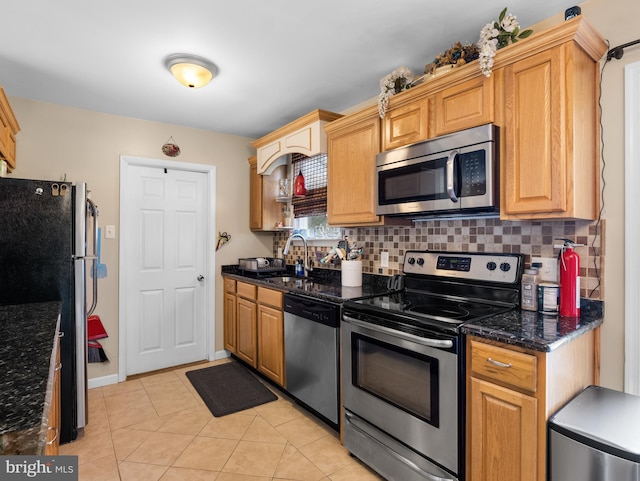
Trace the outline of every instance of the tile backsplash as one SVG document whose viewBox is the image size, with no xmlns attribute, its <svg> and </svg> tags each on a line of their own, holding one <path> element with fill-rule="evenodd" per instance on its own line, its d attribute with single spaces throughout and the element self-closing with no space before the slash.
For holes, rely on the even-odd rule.
<svg viewBox="0 0 640 481">
<path fill-rule="evenodd" d="M 505 221 L 498 219 L 462 219 L 458 220 L 433 220 L 416 222 L 410 226 L 401 226 L 345 228 L 344 232 L 351 240 L 364 247 L 363 260 L 363 272 L 375 274 L 391 275 L 401 273 L 405 250 L 438 250 L 450 252 L 488 252 L 521 253 L 525 255 L 525 265 L 529 267 L 532 257 L 556 258 L 559 251 L 552 246 L 562 243 L 557 238 L 566 238 L 584 246 L 575 248 L 580 257 L 581 275 L 581 297 L 604 300 L 603 286 L 605 222 L 577 221 Z M 274 253 L 285 244 L 289 233 L 279 232 L 274 235 Z M 303 255 L 302 246 L 294 246 L 286 261 L 292 264 L 296 258 Z M 380 267 L 380 254 L 383 250 L 389 252 L 389 267 Z M 329 251 L 330 247 L 309 247 L 319 255 Z M 319 266 L 340 269 L 338 263 Z"/>
</svg>

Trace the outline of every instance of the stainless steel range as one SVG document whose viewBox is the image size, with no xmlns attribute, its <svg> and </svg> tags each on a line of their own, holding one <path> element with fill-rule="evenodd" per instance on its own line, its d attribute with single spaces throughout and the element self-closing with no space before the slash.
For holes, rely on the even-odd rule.
<svg viewBox="0 0 640 481">
<path fill-rule="evenodd" d="M 344 445 L 350 452 L 389 480 L 417 481 L 464 480 L 464 345 L 460 332 L 461 324 L 517 308 L 519 301 L 519 289 L 523 267 L 523 257 L 519 254 L 462 253 L 407 251 L 404 261 L 405 290 L 399 293 L 344 303 L 342 331 L 342 385 L 344 414 Z"/>
</svg>

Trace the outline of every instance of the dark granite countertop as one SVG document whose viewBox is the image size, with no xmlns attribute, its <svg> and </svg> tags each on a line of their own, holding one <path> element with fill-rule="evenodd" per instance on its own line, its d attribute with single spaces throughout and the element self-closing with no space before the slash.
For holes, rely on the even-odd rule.
<svg viewBox="0 0 640 481">
<path fill-rule="evenodd" d="M 341 286 L 341 274 L 339 270 L 317 268 L 310 272 L 308 279 L 298 278 L 293 275 L 293 266 L 288 266 L 288 270 L 278 275 L 257 275 L 251 272 L 239 270 L 237 265 L 227 265 L 221 267 L 221 274 L 225 277 L 252 283 L 283 292 L 308 296 L 332 302 L 341 302 L 353 299 L 383 295 L 389 292 L 387 285 L 388 276 L 363 273 L 363 281 L 362 286 L 356 287 Z M 290 276 L 289 280 L 283 281 L 277 278 L 281 276 Z"/>
<path fill-rule="evenodd" d="M 2 454 L 18 451 L 23 454 L 43 454 L 53 386 L 53 363 L 55 359 L 59 324 L 60 302 L 44 302 L 38 303 L 0 306 L 0 329 L 2 340 L 0 344 L 0 433 L 2 437 L 1 450 Z"/>
<path fill-rule="evenodd" d="M 567 318 L 535 312 L 518 309 L 469 323 L 462 326 L 462 333 L 538 351 L 549 352 L 601 325 L 603 318 L 603 303 L 599 301 L 591 301 L 582 299 L 581 318 Z"/>
</svg>

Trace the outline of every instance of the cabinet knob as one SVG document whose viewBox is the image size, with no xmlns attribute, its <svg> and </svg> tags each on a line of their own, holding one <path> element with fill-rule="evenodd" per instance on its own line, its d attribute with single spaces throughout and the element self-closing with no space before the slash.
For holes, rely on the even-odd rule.
<svg viewBox="0 0 640 481">
<path fill-rule="evenodd" d="M 202 281 L 206 278 L 202 275 L 199 275 L 197 278 L 198 281 Z"/>
</svg>

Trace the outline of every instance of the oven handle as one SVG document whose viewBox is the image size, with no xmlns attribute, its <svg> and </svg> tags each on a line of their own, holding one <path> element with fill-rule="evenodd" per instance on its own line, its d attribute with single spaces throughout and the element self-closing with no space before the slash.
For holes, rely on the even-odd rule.
<svg viewBox="0 0 640 481">
<path fill-rule="evenodd" d="M 450 153 L 446 162 L 446 170 L 447 192 L 449 197 L 452 202 L 458 202 L 458 198 L 456 195 L 454 185 L 454 164 L 456 156 L 459 154 L 459 151 L 455 150 Z"/>
<path fill-rule="evenodd" d="M 344 416 L 350 423 L 352 428 L 358 431 L 362 435 L 367 437 L 374 442 L 384 446 L 390 454 L 416 472 L 423 478 L 433 481 L 454 481 L 454 478 L 444 478 L 434 475 L 423 470 L 418 465 L 402 456 L 381 441 L 362 429 L 357 424 L 357 420 L 353 414 L 345 411 Z"/>
<path fill-rule="evenodd" d="M 343 319 L 344 321 L 363 328 L 382 333 L 394 336 L 395 337 L 417 343 L 429 347 L 448 349 L 453 347 L 453 341 L 449 340 L 426 338 L 385 327 L 374 324 L 361 321 L 343 314 Z"/>
</svg>

